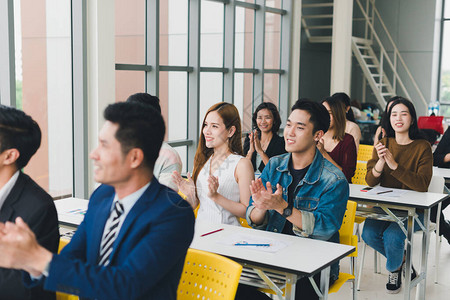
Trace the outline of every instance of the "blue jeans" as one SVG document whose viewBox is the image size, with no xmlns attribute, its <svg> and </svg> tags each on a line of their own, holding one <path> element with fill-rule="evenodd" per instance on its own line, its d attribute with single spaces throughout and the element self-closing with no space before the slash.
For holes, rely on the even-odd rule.
<svg viewBox="0 0 450 300">
<path fill-rule="evenodd" d="M 387 258 L 386 267 L 389 272 L 393 272 L 399 269 L 403 262 L 405 243 L 406 236 L 405 235 L 397 223 L 371 219 L 366 219 L 364 224 L 362 236 L 364 242 Z M 414 221 L 414 231 L 420 230 L 420 226 Z M 423 213 L 419 213 L 419 218 L 423 223 Z M 407 220 L 405 220 L 404 225 L 407 229 Z"/>
</svg>

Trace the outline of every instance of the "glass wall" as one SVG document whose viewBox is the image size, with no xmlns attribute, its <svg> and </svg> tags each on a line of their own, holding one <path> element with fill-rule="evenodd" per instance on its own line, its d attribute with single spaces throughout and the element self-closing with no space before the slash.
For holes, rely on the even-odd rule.
<svg viewBox="0 0 450 300">
<path fill-rule="evenodd" d="M 282 25 L 289 17 L 289 10 L 293 1 L 269 0 L 225 1 L 191 0 L 138 0 L 130 2 L 126 0 L 116 0 L 116 101 L 122 101 L 131 93 L 143 91 L 159 96 L 167 130 L 166 141 L 175 146 L 184 162 L 184 171 L 192 171 L 192 163 L 202 122 L 206 111 L 213 104 L 224 101 L 236 104 L 241 116 L 245 132 L 251 129 L 251 116 L 255 106 L 262 101 L 270 101 L 277 105 L 288 103 L 287 94 L 284 99 L 280 99 L 283 78 L 288 76 L 288 64 L 282 65 L 284 49 L 289 47 L 289 34 L 283 35 Z M 257 47 L 255 41 L 261 41 Z"/>
<path fill-rule="evenodd" d="M 42 133 L 41 147 L 23 171 L 30 175 L 34 180 L 54 197 L 61 197 L 65 195 L 72 195 L 73 187 L 72 103 L 71 14 L 71 0 L 13 0 L 14 17 L 16 93 L 16 106 L 32 116 L 40 126 Z"/>
</svg>

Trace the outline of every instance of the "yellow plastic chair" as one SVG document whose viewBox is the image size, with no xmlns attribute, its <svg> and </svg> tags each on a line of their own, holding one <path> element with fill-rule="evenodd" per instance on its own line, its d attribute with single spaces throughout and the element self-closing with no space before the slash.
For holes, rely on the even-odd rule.
<svg viewBox="0 0 450 300">
<path fill-rule="evenodd" d="M 357 155 L 357 161 L 364 161 L 366 162 L 372 158 L 373 150 L 373 145 L 368 145 L 360 144 L 359 147 Z"/>
<path fill-rule="evenodd" d="M 242 227 L 251 228 L 252 228 L 248 223 L 246 219 L 244 218 L 240 218 L 240 223 Z"/>
<path fill-rule="evenodd" d="M 177 292 L 177 300 L 194 299 L 217 299 L 230 300 L 234 299 L 242 270 L 242 265 L 232 260 L 214 253 L 189 248 L 186 257 L 182 273 Z"/>
<path fill-rule="evenodd" d="M 357 162 L 355 172 L 353 177 L 352 178 L 352 183 L 354 184 L 367 185 L 367 183 L 365 180 L 366 175 L 367 171 L 367 162 Z"/>
<path fill-rule="evenodd" d="M 329 288 L 329 294 L 339 291 L 345 282 L 350 281 L 352 282 L 353 295 L 353 299 L 356 300 L 356 272 L 355 274 L 356 266 L 357 250 L 358 240 L 357 236 L 353 234 L 353 230 L 355 218 L 357 203 L 349 200 L 347 203 L 347 209 L 345 213 L 341 227 L 339 231 L 340 237 L 340 243 L 343 244 L 353 246 L 355 247 L 355 251 L 347 256 L 351 258 L 351 273 L 346 273 L 340 272 L 339 277 Z M 271 289 L 265 288 L 260 288 L 257 290 L 267 293 L 271 294 L 275 294 Z M 282 289 L 283 295 L 285 297 L 285 288 Z"/>
<path fill-rule="evenodd" d="M 77 300 L 80 298 L 77 296 L 68 294 L 60 292 L 56 292 L 56 299 L 59 300 Z M 70 240 L 66 238 L 61 238 L 59 244 L 58 253 L 60 253 L 63 248 L 70 242 Z"/>
<path fill-rule="evenodd" d="M 367 163 L 365 162 L 358 162 L 356 168 L 354 176 L 352 178 L 352 183 L 354 184 L 367 185 L 367 183 L 365 180 L 366 175 L 367 171 Z M 359 224 L 363 223 L 364 222 L 366 218 L 364 217 L 356 216 L 355 219 L 355 223 L 357 224 L 356 231 L 356 235 L 358 236 L 358 240 L 360 239 L 359 236 L 360 236 L 359 231 Z M 368 146 L 366 145 L 361 145 L 364 146 Z"/>
<path fill-rule="evenodd" d="M 347 256 L 351 259 L 350 268 L 351 273 L 347 273 L 339 272 L 339 278 L 329 287 L 329 293 L 334 293 L 340 290 L 344 283 L 348 281 L 352 282 L 353 298 L 356 299 L 356 264 L 358 239 L 356 235 L 353 234 L 353 232 L 357 203 L 349 200 L 347 203 L 347 209 L 345 213 L 341 227 L 339 231 L 340 237 L 340 243 L 343 244 L 353 246 L 355 247 L 355 251 Z"/>
</svg>

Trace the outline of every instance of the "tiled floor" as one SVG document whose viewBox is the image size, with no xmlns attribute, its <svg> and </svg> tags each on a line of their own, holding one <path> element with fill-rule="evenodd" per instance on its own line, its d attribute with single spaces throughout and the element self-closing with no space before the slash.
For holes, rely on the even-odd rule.
<svg viewBox="0 0 450 300">
<path fill-rule="evenodd" d="M 439 261 L 439 276 L 437 285 L 434 283 L 436 262 L 435 257 L 435 234 L 433 233 L 430 238 L 430 244 L 428 260 L 426 291 L 426 299 L 450 299 L 450 246 L 445 238 L 442 239 Z M 385 290 L 385 285 L 387 281 L 387 272 L 385 268 L 386 259 L 381 256 L 381 274 L 375 274 L 374 270 L 373 249 L 367 247 L 360 289 L 357 295 L 357 300 L 370 299 L 381 299 L 385 300 L 396 299 L 404 299 L 404 293 L 403 289 L 396 295 L 387 294 Z M 329 300 L 337 300 L 352 299 L 351 284 L 347 282 L 338 293 L 329 295 Z M 413 243 L 413 263 L 417 270 L 419 266 L 419 252 L 421 245 L 421 234 L 415 233 Z M 348 269 L 348 263 L 349 259 L 345 259 L 341 264 L 341 268 L 346 272 Z M 445 211 L 446 219 L 450 219 L 450 207 Z M 415 299 L 415 287 L 411 293 L 411 299 Z M 358 246 L 362 251 L 362 242 Z"/>
</svg>

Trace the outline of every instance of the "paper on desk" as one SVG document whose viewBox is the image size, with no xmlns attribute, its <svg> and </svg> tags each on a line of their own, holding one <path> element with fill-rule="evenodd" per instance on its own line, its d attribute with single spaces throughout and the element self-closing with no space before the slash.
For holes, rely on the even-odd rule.
<svg viewBox="0 0 450 300">
<path fill-rule="evenodd" d="M 403 195 L 406 191 L 407 190 L 400 189 L 390 188 L 378 186 L 367 192 L 367 195 L 379 196 L 386 197 L 399 197 Z"/>
<path fill-rule="evenodd" d="M 275 253 L 286 247 L 291 244 L 291 242 L 283 241 L 272 239 L 264 238 L 256 236 L 245 235 L 239 234 L 234 234 L 236 235 L 229 236 L 219 241 L 219 243 L 230 246 L 243 248 L 244 249 L 250 249 L 265 252 Z M 270 244 L 270 246 L 234 246 L 238 243 L 247 244 Z"/>
</svg>

